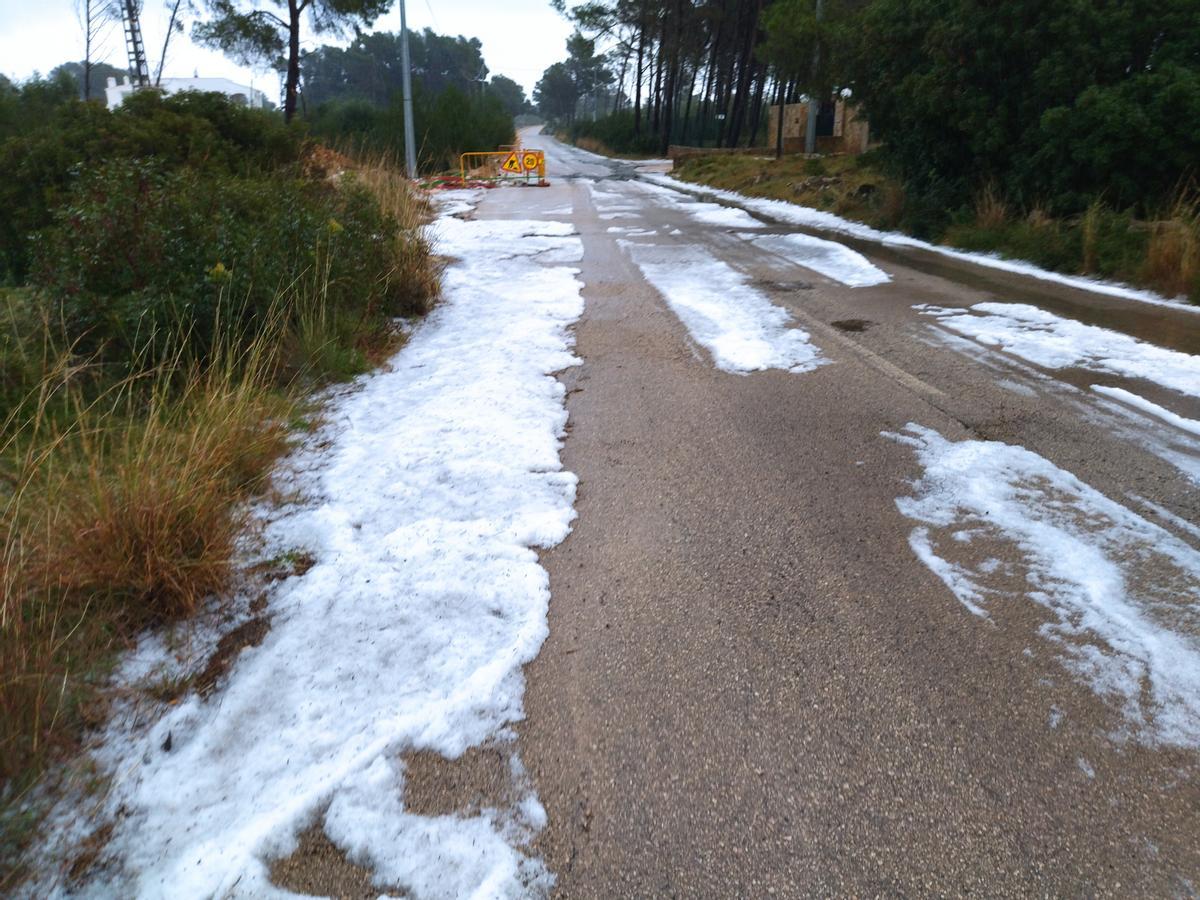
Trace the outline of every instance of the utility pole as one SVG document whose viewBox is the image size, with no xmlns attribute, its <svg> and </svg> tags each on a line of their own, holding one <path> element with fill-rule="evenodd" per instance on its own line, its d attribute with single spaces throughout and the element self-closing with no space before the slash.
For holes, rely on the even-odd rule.
<svg viewBox="0 0 1200 900">
<path fill-rule="evenodd" d="M 820 105 L 819 99 L 815 99 L 815 84 L 818 79 L 820 64 L 820 39 L 819 34 L 823 11 L 823 0 L 816 0 L 815 13 L 815 19 L 817 23 L 817 34 L 814 41 L 814 46 L 811 83 L 808 91 L 809 96 L 806 127 L 805 154 L 815 154 L 817 121 Z"/>
<path fill-rule="evenodd" d="M 417 179 L 417 168 L 413 119 L 413 106 L 411 80 L 411 67 L 406 17 L 405 0 L 399 0 L 401 24 L 401 57 L 405 146 L 406 168 L 409 179 Z"/>
</svg>

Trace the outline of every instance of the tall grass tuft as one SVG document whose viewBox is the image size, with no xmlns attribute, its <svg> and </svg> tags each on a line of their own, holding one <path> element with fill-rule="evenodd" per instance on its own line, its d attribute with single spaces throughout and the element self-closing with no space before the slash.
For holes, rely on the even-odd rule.
<svg viewBox="0 0 1200 900">
<path fill-rule="evenodd" d="M 275 388 L 272 340 L 264 336 L 248 347 L 226 346 L 206 368 L 176 361 L 97 389 L 96 372 L 65 353 L 44 373 L 20 422 L 10 419 L 0 454 L 4 487 L 0 527 L 0 775 L 9 780 L 41 759 L 50 745 L 65 738 L 58 725 L 80 723 L 91 684 L 111 650 L 146 626 L 192 613 L 205 597 L 223 588 L 233 573 L 235 540 L 245 524 L 245 501 L 260 488 L 271 464 L 286 445 L 290 399 Z"/>
<path fill-rule="evenodd" d="M 1195 302 L 1200 302 L 1200 193 L 1180 191 L 1167 217 L 1152 224 L 1142 273 L 1146 281 L 1168 296 L 1186 295 Z"/>
<path fill-rule="evenodd" d="M 975 225 L 980 228 L 989 229 L 996 229 L 1001 228 L 1008 222 L 1010 215 L 1008 206 L 998 187 L 993 183 L 989 183 L 978 194 L 975 201 Z"/>
<path fill-rule="evenodd" d="M 1089 274 L 1097 272 L 1099 267 L 1099 248 L 1105 210 L 1105 206 L 1101 198 L 1096 198 L 1089 206 L 1082 218 L 1080 225 L 1081 231 L 1081 260 L 1080 271 L 1084 274 Z"/>
<path fill-rule="evenodd" d="M 431 263 L 431 250 L 429 242 L 418 227 L 429 219 L 431 211 L 428 201 L 422 196 L 414 193 L 399 159 L 385 154 L 361 153 L 354 158 L 354 168 L 351 177 L 367 189 L 385 213 L 400 225 L 395 240 L 393 269 L 388 276 L 393 282 L 404 286 L 406 313 L 410 315 L 423 315 L 429 311 L 440 290 L 440 269 Z"/>
</svg>

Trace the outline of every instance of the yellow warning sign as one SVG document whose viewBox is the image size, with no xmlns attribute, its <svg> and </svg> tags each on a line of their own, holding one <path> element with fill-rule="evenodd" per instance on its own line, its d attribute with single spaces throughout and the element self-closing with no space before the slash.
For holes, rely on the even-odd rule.
<svg viewBox="0 0 1200 900">
<path fill-rule="evenodd" d="M 512 151 L 505 159 L 501 166 L 502 171 L 518 174 L 523 173 L 522 162 L 520 156 L 517 151 Z"/>
<path fill-rule="evenodd" d="M 522 157 L 522 164 L 525 171 L 533 171 L 538 168 L 540 161 L 539 154 L 535 152 L 525 152 Z"/>
</svg>

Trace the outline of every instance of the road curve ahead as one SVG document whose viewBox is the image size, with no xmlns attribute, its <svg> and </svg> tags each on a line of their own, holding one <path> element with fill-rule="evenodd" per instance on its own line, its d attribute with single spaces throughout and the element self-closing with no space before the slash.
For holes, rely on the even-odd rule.
<svg viewBox="0 0 1200 900">
<path fill-rule="evenodd" d="M 520 754 L 549 820 L 536 845 L 565 897 L 726 897 L 949 894 L 1192 895 L 1200 888 L 1200 528 L 1200 314 L 1103 296 L 909 250 L 802 232 L 650 179 L 639 169 L 526 133 L 525 144 L 546 148 L 551 188 L 489 191 L 476 216 L 567 221 L 582 235 L 586 311 L 575 333 L 582 365 L 564 373 L 570 419 L 563 460 L 580 478 L 573 534 L 542 557 L 551 581 L 550 636 L 527 671 L 526 720 L 518 725 Z"/>
</svg>

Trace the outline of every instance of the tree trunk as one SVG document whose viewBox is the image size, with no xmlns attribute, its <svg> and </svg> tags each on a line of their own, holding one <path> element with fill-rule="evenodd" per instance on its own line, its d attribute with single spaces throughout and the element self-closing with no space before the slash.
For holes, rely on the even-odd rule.
<svg viewBox="0 0 1200 900">
<path fill-rule="evenodd" d="M 160 85 L 164 66 L 170 40 L 173 33 L 178 13 L 182 0 L 175 0 L 172 9 L 163 44 L 160 60 L 154 82 L 156 87 Z M 253 104 L 252 96 L 249 101 Z"/>
<path fill-rule="evenodd" d="M 654 67 L 653 86 L 652 90 L 654 99 L 652 113 L 651 129 L 652 133 L 658 133 L 660 124 L 660 118 L 662 103 L 662 72 L 664 59 L 665 43 L 660 37 L 659 41 L 657 51 L 654 55 Z"/>
<path fill-rule="evenodd" d="M 711 102 L 711 92 L 713 77 L 713 67 L 711 61 L 705 73 L 704 82 L 701 93 L 701 100 L 698 118 L 698 146 L 703 146 L 704 139 L 706 134 L 708 118 Z"/>
<path fill-rule="evenodd" d="M 611 114 L 615 115 L 619 112 L 621 95 L 623 90 L 625 78 L 628 66 L 630 51 L 627 49 L 623 56 L 619 76 L 614 94 L 614 100 Z"/>
<path fill-rule="evenodd" d="M 767 70 L 765 64 L 757 67 L 757 76 L 755 80 L 757 84 L 757 88 L 754 93 L 753 107 L 751 114 L 750 133 L 747 146 L 757 146 L 757 136 L 761 119 L 762 108 L 765 86 L 767 79 Z"/>
<path fill-rule="evenodd" d="M 667 154 L 672 134 L 678 88 L 681 61 L 682 25 L 682 0 L 676 0 L 673 11 L 674 23 L 674 34 L 668 61 L 668 68 L 664 94 L 664 102 L 660 148 L 662 157 Z M 664 21 L 663 37 L 665 42 L 667 35 L 667 22 Z"/>
<path fill-rule="evenodd" d="M 638 24 L 639 32 L 639 39 L 637 53 L 636 79 L 634 113 L 634 136 L 640 136 L 641 128 L 641 104 L 643 80 L 643 70 L 646 32 L 644 16 L 645 4 L 642 5 L 642 17 Z"/>
<path fill-rule="evenodd" d="M 720 46 L 724 28 L 724 21 L 723 16 L 719 21 L 713 40 L 706 73 L 699 122 L 698 144 L 702 146 L 706 137 L 714 101 L 714 93 L 717 83 L 718 63 L 718 51 Z"/>
<path fill-rule="evenodd" d="M 699 66 L 698 63 L 693 66 L 685 106 L 681 127 L 680 143 L 686 145 L 688 131 L 697 75 Z"/>
<path fill-rule="evenodd" d="M 751 14 L 746 16 L 743 42 L 739 58 L 729 146 L 737 146 L 740 140 L 748 106 L 751 80 L 756 68 L 753 59 L 753 52 L 757 37 L 762 5 L 761 0 L 757 1 Z"/>
<path fill-rule="evenodd" d="M 298 103 L 298 86 L 300 74 L 299 62 L 300 46 L 300 27 L 302 8 L 295 0 L 289 0 L 288 45 L 288 53 L 287 70 L 285 82 L 285 99 L 284 114 L 285 122 L 291 122 L 295 115 Z"/>
<path fill-rule="evenodd" d="M 85 50 L 84 67 L 83 100 L 90 100 L 92 57 L 93 23 L 92 9 L 94 0 L 85 0 L 84 7 Z"/>
<path fill-rule="evenodd" d="M 716 147 L 725 147 L 725 137 L 729 123 L 729 116 L 731 103 L 733 74 L 731 64 L 728 70 L 722 72 L 718 85 L 717 104 L 718 125 L 716 139 Z"/>
</svg>

